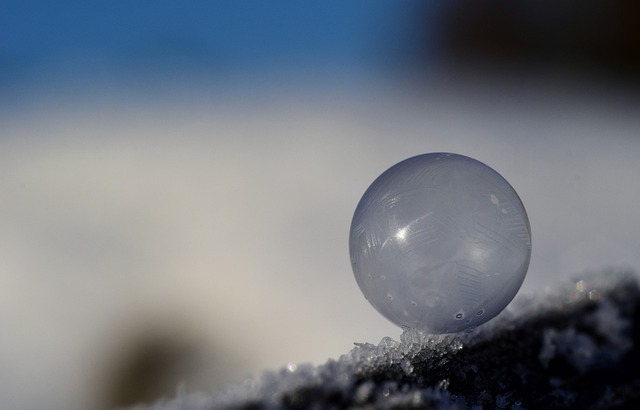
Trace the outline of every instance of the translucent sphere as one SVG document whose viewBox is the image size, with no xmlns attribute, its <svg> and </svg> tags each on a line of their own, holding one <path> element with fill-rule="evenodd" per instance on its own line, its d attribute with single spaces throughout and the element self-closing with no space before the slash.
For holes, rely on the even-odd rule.
<svg viewBox="0 0 640 410">
<path fill-rule="evenodd" d="M 526 275 L 531 255 L 531 238 L 529 221 L 521 200 L 507 181 L 490 167 L 469 157 L 447 153 L 432 153 L 409 158 L 393 166 L 379 176 L 367 190 L 357 206 L 351 225 L 349 243 L 352 267 L 358 284 L 368 301 L 383 315 L 397 325 L 421 330 L 430 333 L 451 333 L 470 329 L 489 320 L 502 311 L 517 293 Z"/>
</svg>

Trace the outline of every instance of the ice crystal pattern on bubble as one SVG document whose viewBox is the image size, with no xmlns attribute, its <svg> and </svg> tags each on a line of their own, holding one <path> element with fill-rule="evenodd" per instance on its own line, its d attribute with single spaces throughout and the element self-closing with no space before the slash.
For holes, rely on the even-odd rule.
<svg viewBox="0 0 640 410">
<path fill-rule="evenodd" d="M 393 166 L 376 179 L 364 194 L 355 211 L 350 232 L 350 252 L 352 267 L 358 284 L 367 299 L 380 313 L 399 326 L 417 329 L 431 333 L 451 333 L 470 329 L 493 318 L 513 299 L 526 275 L 531 253 L 531 239 L 529 222 L 521 200 L 506 180 L 493 169 L 474 159 L 457 154 L 434 153 L 412 157 Z"/>
</svg>

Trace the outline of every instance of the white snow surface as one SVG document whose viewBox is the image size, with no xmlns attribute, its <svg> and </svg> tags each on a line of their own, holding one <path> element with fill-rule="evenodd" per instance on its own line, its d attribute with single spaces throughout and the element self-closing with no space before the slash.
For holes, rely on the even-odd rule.
<svg viewBox="0 0 640 410">
<path fill-rule="evenodd" d="M 215 394 L 196 392 L 188 393 L 184 387 L 174 399 L 162 399 L 148 406 L 142 405 L 135 408 L 141 410 L 200 410 L 243 407 L 258 404 L 263 408 L 282 409 L 282 398 L 304 388 L 320 388 L 326 391 L 336 391 L 352 400 L 352 406 L 368 408 L 375 393 L 382 396 L 374 400 L 376 408 L 394 408 L 426 406 L 427 401 L 433 409 L 467 409 L 476 407 L 480 397 L 463 397 L 454 395 L 447 390 L 449 382 L 445 377 L 435 386 L 417 388 L 398 384 L 392 375 L 387 375 L 389 380 L 384 382 L 362 381 L 363 375 L 374 373 L 376 369 L 390 369 L 396 363 L 408 377 L 413 373 L 413 363 L 429 361 L 438 367 L 446 367 L 451 357 L 464 350 L 483 343 L 489 343 L 504 330 L 520 326 L 539 326 L 533 323 L 536 317 L 561 312 L 570 312 L 585 302 L 595 302 L 596 309 L 581 320 L 591 324 L 608 343 L 598 343 L 590 336 L 571 326 L 560 331 L 552 327 L 543 330 L 544 341 L 538 358 L 545 368 L 556 355 L 562 356 L 581 373 L 596 365 L 597 361 L 615 362 L 633 346 L 628 331 L 631 323 L 607 297 L 616 287 L 627 286 L 634 275 L 629 272 L 609 272 L 596 275 L 589 275 L 577 282 L 568 282 L 552 293 L 518 297 L 506 312 L 497 319 L 473 331 L 454 335 L 428 335 L 412 329 L 405 329 L 398 340 L 386 336 L 377 344 L 359 343 L 348 353 L 319 366 L 289 363 L 278 371 L 267 371 L 260 376 L 246 380 Z M 521 405 L 512 392 L 495 396 L 495 408 L 520 409 Z M 327 403 L 296 403 L 302 407 L 321 408 Z M 475 372 L 482 370 L 472 363 L 466 363 Z"/>
</svg>

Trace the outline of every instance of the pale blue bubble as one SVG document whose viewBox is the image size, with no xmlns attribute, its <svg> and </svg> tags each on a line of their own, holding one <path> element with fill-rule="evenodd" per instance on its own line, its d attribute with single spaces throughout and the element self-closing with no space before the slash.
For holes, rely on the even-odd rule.
<svg viewBox="0 0 640 410">
<path fill-rule="evenodd" d="M 465 156 L 447 153 L 431 153 L 410 158 L 395 165 L 379 176 L 367 190 L 358 204 L 351 225 L 349 246 L 352 266 L 358 284 L 367 299 L 380 313 L 399 326 L 413 328 L 432 333 L 451 333 L 470 329 L 488 321 L 502 311 L 517 293 L 526 275 L 531 254 L 531 238 L 529 221 L 521 200 L 507 181 L 493 169 L 478 161 Z"/>
</svg>

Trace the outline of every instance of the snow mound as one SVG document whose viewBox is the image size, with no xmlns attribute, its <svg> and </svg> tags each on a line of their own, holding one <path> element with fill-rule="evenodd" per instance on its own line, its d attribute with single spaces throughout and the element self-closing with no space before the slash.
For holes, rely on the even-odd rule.
<svg viewBox="0 0 640 410">
<path fill-rule="evenodd" d="M 350 352 L 321 366 L 289 364 L 278 371 L 264 373 L 261 377 L 236 385 L 214 395 L 200 393 L 180 394 L 172 400 L 161 400 L 149 406 L 139 406 L 138 409 L 169 410 L 239 409 L 376 408 L 392 409 L 421 408 L 441 409 L 608 408 L 640 404 L 640 351 L 637 346 L 640 338 L 640 292 L 637 279 L 632 273 L 607 272 L 577 280 L 556 291 L 535 297 L 521 296 L 502 314 L 492 321 L 469 333 L 436 336 L 426 335 L 413 330 L 405 330 L 398 341 L 386 337 L 377 345 L 359 342 Z"/>
</svg>

